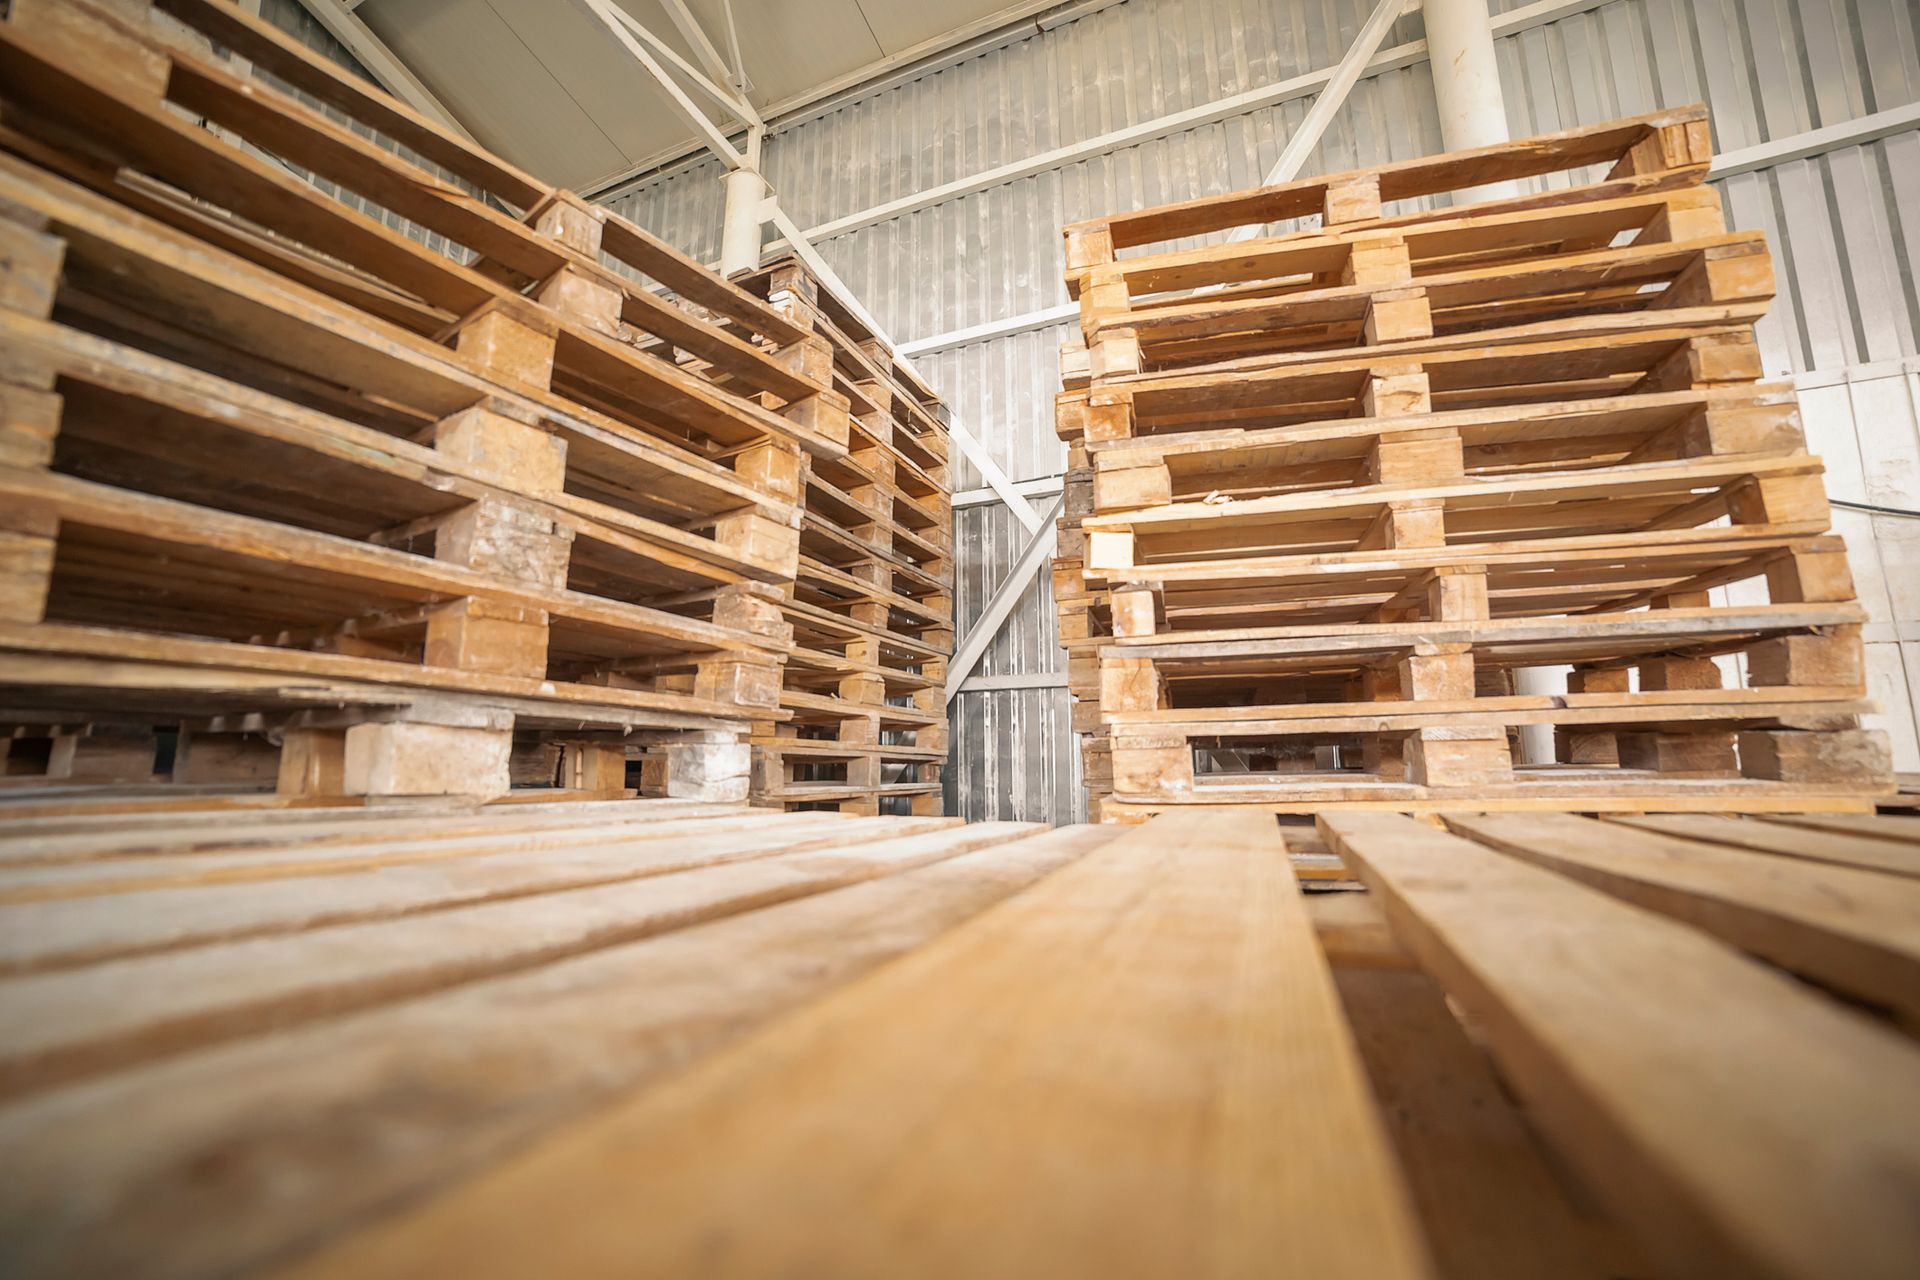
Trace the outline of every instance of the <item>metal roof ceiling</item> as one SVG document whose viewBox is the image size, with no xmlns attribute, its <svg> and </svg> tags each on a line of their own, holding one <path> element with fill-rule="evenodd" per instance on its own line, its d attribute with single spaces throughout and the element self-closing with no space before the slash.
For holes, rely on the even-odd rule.
<svg viewBox="0 0 1920 1280">
<path fill-rule="evenodd" d="M 627 173 L 690 142 L 694 134 L 668 106 L 667 98 L 579 0 L 362 0 L 353 10 L 484 144 L 547 181 L 578 189 Z M 1007 0 L 731 0 L 742 60 L 752 86 L 750 97 L 762 111 L 862 69 L 1003 13 L 1011 20 L 1024 6 L 1007 7 Z M 616 0 L 624 9 L 688 58 L 698 61 L 658 0 Z M 725 0 L 686 0 L 708 37 L 724 54 L 727 48 Z"/>
</svg>

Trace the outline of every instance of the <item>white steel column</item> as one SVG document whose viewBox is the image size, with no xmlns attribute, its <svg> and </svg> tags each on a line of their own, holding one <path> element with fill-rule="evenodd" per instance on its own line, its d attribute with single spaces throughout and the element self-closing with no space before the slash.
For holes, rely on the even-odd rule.
<svg viewBox="0 0 1920 1280">
<path fill-rule="evenodd" d="M 1448 151 L 1482 147 L 1510 140 L 1487 0 L 1422 0 L 1427 44 L 1443 144 Z M 1493 199 L 1519 192 L 1514 183 L 1498 183 L 1463 193 L 1467 200 Z"/>
<path fill-rule="evenodd" d="M 740 168 L 729 171 L 724 177 L 725 203 L 719 271 L 723 277 L 758 270 L 762 252 L 763 206 L 767 193 L 767 185 L 756 169 Z"/>
</svg>

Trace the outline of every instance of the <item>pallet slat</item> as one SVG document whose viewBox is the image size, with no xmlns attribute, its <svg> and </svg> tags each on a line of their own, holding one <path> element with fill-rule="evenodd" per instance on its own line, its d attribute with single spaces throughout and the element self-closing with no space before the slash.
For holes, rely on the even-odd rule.
<svg viewBox="0 0 1920 1280">
<path fill-rule="evenodd" d="M 1396 932 L 1488 1037 L 1492 1052 L 1533 1116 L 1599 1195 L 1644 1239 L 1656 1259 L 1680 1273 L 1890 1277 L 1906 1273 L 1920 1241 L 1902 1191 L 1920 1144 L 1920 1052 L 1911 1043 L 1678 923 L 1638 910 L 1563 877 L 1396 814 L 1323 816 L 1319 829 L 1380 897 Z"/>
<path fill-rule="evenodd" d="M 877 1275 L 911 1249 L 915 1274 L 1270 1275 L 1276 1269 L 1328 1276 L 1423 1276 L 1427 1270 L 1306 912 L 1271 821 L 1213 815 L 1119 838 L 992 913 L 755 1042 L 435 1206 L 315 1263 L 304 1274 L 410 1274 L 444 1264 L 506 1273 L 529 1264 L 531 1240 L 500 1228 L 503 1201 L 563 1229 L 564 1256 L 543 1240 L 540 1258 L 583 1274 L 686 1273 L 747 1276 L 788 1269 Z M 615 1234 L 588 1230 L 615 1198 L 626 1226 Z M 1030 1034 L 975 1036 L 982 1019 Z M 1103 1088 L 1078 1088 L 1090 1064 L 1099 1064 Z M 996 1205 L 990 1216 L 950 1212 L 955 1204 Z M 853 1219 L 858 1232 L 822 1231 L 819 1224 Z M 829 1168 L 813 1157 L 823 1144 L 839 1154 Z M 1060 1156 L 1033 1159 L 1036 1135 Z M 876 1201 L 876 1176 L 892 1190 Z"/>
</svg>

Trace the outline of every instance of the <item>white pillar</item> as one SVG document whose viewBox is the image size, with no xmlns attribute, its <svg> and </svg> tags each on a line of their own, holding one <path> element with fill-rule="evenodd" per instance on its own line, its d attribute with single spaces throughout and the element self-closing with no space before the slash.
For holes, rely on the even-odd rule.
<svg viewBox="0 0 1920 1280">
<path fill-rule="evenodd" d="M 1476 148 L 1507 141 L 1509 136 L 1487 0 L 1423 0 L 1422 9 L 1443 144 L 1447 151 Z M 1518 185 L 1505 181 L 1457 193 L 1455 203 L 1469 203 L 1518 194 Z"/>
<path fill-rule="evenodd" d="M 725 207 L 719 271 L 724 277 L 759 269 L 762 245 L 761 209 L 766 195 L 766 183 L 759 173 L 750 168 L 739 168 L 725 174 Z"/>
</svg>

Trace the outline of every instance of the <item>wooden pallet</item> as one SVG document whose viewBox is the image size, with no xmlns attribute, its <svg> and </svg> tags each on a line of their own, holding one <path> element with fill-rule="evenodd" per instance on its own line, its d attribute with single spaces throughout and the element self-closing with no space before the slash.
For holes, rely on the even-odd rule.
<svg viewBox="0 0 1920 1280">
<path fill-rule="evenodd" d="M 1914 1044 L 1920 836 L 1900 819 L 1447 815 L 1444 828 L 1396 815 L 1338 815 L 1284 829 L 1270 815 L 1188 811 L 1130 831 L 799 813 L 667 802 L 317 810 L 219 806 L 156 813 L 123 792 L 0 805 L 0 1151 L 0 1264 L 9 1276 L 344 1275 L 1302 1275 L 1359 1280 L 1582 1280 L 1624 1275 L 1906 1276 L 1920 1243 L 1906 1194 L 1920 1167 L 1920 1048 Z"/>
<path fill-rule="evenodd" d="M 1889 786 L 1885 737 L 1859 727 L 1866 703 L 1858 603 L 1790 386 L 1763 382 L 1752 330 L 1774 288 L 1763 240 L 1727 230 L 1704 177 L 1704 115 L 1692 110 L 1068 229 L 1069 282 L 1081 301 L 1085 348 L 1068 353 L 1057 428 L 1085 457 L 1091 485 L 1071 542 L 1082 583 L 1061 633 L 1110 755 L 1111 816 L 1136 818 L 1182 803 L 1257 805 L 1277 809 L 1446 807 L 1468 797 L 1541 808 L 1867 809 Z M 1603 179 L 1458 209 L 1387 210 L 1379 202 L 1470 188 L 1484 172 L 1530 177 L 1605 162 Z M 1305 206 L 1318 200 L 1324 226 L 1274 237 L 1117 257 L 1116 250 Z M 1515 768 L 1518 731 L 1543 724 L 1557 735 L 1557 764 Z M 1567 694 L 1517 693 L 1517 671 L 1571 665 Z M 1727 665 L 1747 687 L 1722 688 Z"/>
<path fill-rule="evenodd" d="M 0 238 L 4 243 L 0 564 L 0 721 L 22 737 L 48 727 L 146 718 L 179 733 L 175 776 L 197 780 L 226 758 L 235 780 L 258 777 L 263 749 L 282 747 L 279 786 L 299 794 L 505 790 L 513 735 L 565 742 L 570 786 L 619 793 L 630 746 L 652 757 L 647 784 L 690 794 L 744 794 L 746 718 L 774 706 L 787 633 L 775 603 L 800 561 L 800 478 L 807 457 L 846 454 L 847 401 L 831 387 L 826 343 L 618 217 L 534 180 L 386 98 L 245 12 L 215 0 L 21 1 L 0 25 Z M 661 299 L 650 279 L 701 303 L 700 317 Z M 261 77 L 236 74 L 215 47 L 247 57 Z M 79 733 L 65 759 L 107 735 Z M 322 113 L 289 90 L 312 96 L 352 123 Z M 438 248 L 389 224 L 445 238 Z"/>
<path fill-rule="evenodd" d="M 734 282 L 828 344 L 833 354 L 832 386 L 852 405 L 849 447 L 845 457 L 810 459 L 804 474 L 799 568 L 782 610 L 795 640 L 785 668 L 781 704 L 789 719 L 760 724 L 754 738 L 755 800 L 790 809 L 829 807 L 854 813 L 943 811 L 941 771 L 949 744 L 943 685 L 952 648 L 952 516 L 948 474 L 947 410 L 935 394 L 796 260 L 788 257 Z"/>
</svg>

